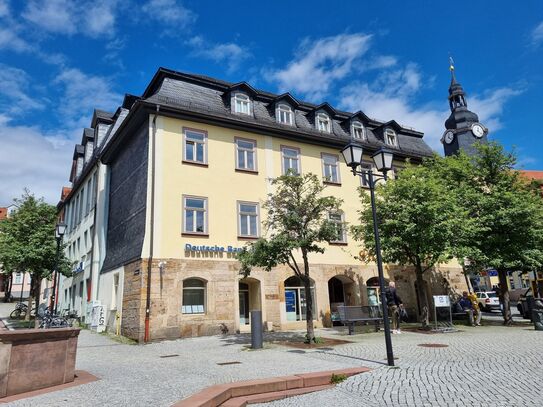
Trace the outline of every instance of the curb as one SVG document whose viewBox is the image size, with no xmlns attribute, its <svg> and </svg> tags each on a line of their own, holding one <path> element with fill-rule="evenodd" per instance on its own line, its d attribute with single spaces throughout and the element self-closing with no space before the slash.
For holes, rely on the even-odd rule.
<svg viewBox="0 0 543 407">
<path fill-rule="evenodd" d="M 172 405 L 172 407 L 243 407 L 248 404 L 271 401 L 306 393 L 328 389 L 334 386 L 331 382 L 332 375 L 344 375 L 348 377 L 370 371 L 367 367 L 360 367 L 291 375 L 280 377 L 242 381 L 211 386 L 195 394 Z"/>
</svg>

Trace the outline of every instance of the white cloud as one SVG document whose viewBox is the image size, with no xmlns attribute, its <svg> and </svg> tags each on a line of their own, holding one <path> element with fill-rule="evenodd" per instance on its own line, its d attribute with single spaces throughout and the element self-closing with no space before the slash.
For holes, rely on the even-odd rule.
<svg viewBox="0 0 543 407">
<path fill-rule="evenodd" d="M 78 33 L 91 37 L 110 36 L 114 32 L 115 16 L 117 1 L 115 0 L 88 1 L 54 0 L 43 1 L 39 0 L 33 0 L 28 2 L 26 9 L 21 13 L 24 19 L 51 33 L 71 35 Z"/>
<path fill-rule="evenodd" d="M 420 106 L 415 103 L 414 97 L 421 88 L 424 79 L 415 64 L 408 64 L 406 68 L 384 73 L 371 83 L 361 82 L 355 82 L 341 89 L 340 94 L 340 107 L 350 111 L 362 110 L 369 116 L 382 121 L 395 120 L 403 125 L 414 128 L 425 133 L 424 140 L 435 150 L 439 152 L 443 151 L 440 139 L 444 131 L 444 123 L 450 113 L 445 102 L 433 102 Z M 471 110 L 478 114 L 480 121 L 486 125 L 491 131 L 496 131 L 502 127 L 500 117 L 507 102 L 513 97 L 520 94 L 523 90 L 510 87 L 503 87 L 468 98 L 468 105 Z"/>
<path fill-rule="evenodd" d="M 277 83 L 280 91 L 293 91 L 302 94 L 310 100 L 320 100 L 327 94 L 333 81 L 344 78 L 352 72 L 354 62 L 367 52 L 372 35 L 358 34 L 342 34 L 313 41 L 309 39 L 305 39 L 298 50 L 296 58 L 288 64 L 286 68 L 269 72 L 268 74 L 271 80 Z"/>
<path fill-rule="evenodd" d="M 0 111 L 10 115 L 17 115 L 30 110 L 38 110 L 44 108 L 43 102 L 40 97 L 33 95 L 29 95 L 30 89 L 30 85 L 32 81 L 25 71 L 0 63 Z"/>
<path fill-rule="evenodd" d="M 110 79 L 98 76 L 89 75 L 75 68 L 64 69 L 55 79 L 53 83 L 63 87 L 63 91 L 58 108 L 60 113 L 65 116 L 68 121 L 75 123 L 81 123 L 82 127 L 88 125 L 87 117 L 91 114 L 94 108 L 109 110 L 115 109 L 122 102 L 122 96 L 112 90 L 112 83 Z"/>
<path fill-rule="evenodd" d="M 197 36 L 186 42 L 193 48 L 192 55 L 194 56 L 206 58 L 218 63 L 226 63 L 227 71 L 231 73 L 238 69 L 241 63 L 248 59 L 251 55 L 247 48 L 234 43 L 223 43 L 215 44 L 207 42 L 201 36 Z"/>
<path fill-rule="evenodd" d="M 537 46 L 543 43 L 543 21 L 542 21 L 532 30 L 531 35 L 532 45 Z"/>
<path fill-rule="evenodd" d="M 7 0 L 0 0 L 0 18 L 3 17 L 7 16 L 10 14 L 9 5 Z"/>
<path fill-rule="evenodd" d="M 146 14 L 145 18 L 153 19 L 169 26 L 174 26 L 178 29 L 183 29 L 192 23 L 197 19 L 197 15 L 192 11 L 184 7 L 181 3 L 176 0 L 150 0 L 142 6 L 142 11 Z"/>
<path fill-rule="evenodd" d="M 4 49 L 8 50 L 12 50 L 18 52 L 30 51 L 32 48 L 30 44 L 23 39 L 18 36 L 16 28 L 13 26 L 8 27 L 6 26 L 1 28 L 0 29 L 0 50 Z"/>
<path fill-rule="evenodd" d="M 0 207 L 12 203 L 13 198 L 20 197 L 26 187 L 37 196 L 43 196 L 49 203 L 56 204 L 59 200 L 62 185 L 67 185 L 75 139 L 69 137 L 69 134 L 46 134 L 36 127 L 24 126 L 11 126 L 5 116 L 0 115 L 0 140 L 2 147 L 0 151 L 0 172 L 2 176 L 2 188 L 0 188 Z"/>
</svg>

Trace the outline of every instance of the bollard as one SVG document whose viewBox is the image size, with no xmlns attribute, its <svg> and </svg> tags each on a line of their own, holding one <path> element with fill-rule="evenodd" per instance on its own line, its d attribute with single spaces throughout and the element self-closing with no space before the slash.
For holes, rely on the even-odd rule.
<svg viewBox="0 0 543 407">
<path fill-rule="evenodd" d="M 252 349 L 261 349 L 263 346 L 263 337 L 262 316 L 262 312 L 259 310 L 250 311 L 251 317 L 251 345 Z"/>
</svg>

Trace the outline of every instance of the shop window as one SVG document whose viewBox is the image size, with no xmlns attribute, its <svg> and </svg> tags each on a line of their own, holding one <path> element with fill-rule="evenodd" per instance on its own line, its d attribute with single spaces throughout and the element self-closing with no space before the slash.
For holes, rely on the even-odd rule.
<svg viewBox="0 0 543 407">
<path fill-rule="evenodd" d="M 192 278 L 183 281 L 182 306 L 182 314 L 201 314 L 205 313 L 206 285 L 204 281 L 199 279 Z"/>
<path fill-rule="evenodd" d="M 287 321 L 291 322 L 294 321 L 302 321 L 306 320 L 306 295 L 305 288 L 301 279 L 295 275 L 285 280 L 285 302 Z M 313 309 L 313 320 L 317 319 L 315 287 L 313 279 L 310 286 L 313 302 L 312 311 Z"/>
</svg>

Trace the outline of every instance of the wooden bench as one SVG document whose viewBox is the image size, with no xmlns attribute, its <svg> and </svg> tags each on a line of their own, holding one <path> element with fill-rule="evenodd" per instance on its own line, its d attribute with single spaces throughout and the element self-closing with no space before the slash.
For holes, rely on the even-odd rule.
<svg viewBox="0 0 543 407">
<path fill-rule="evenodd" d="M 371 322 L 375 324 L 375 331 L 378 332 L 380 328 L 380 325 L 383 320 L 379 307 L 380 306 L 346 306 L 338 305 L 337 308 L 340 320 L 343 324 L 348 326 L 349 335 L 354 334 L 354 327 L 355 323 L 359 322 L 366 324 Z"/>
</svg>

